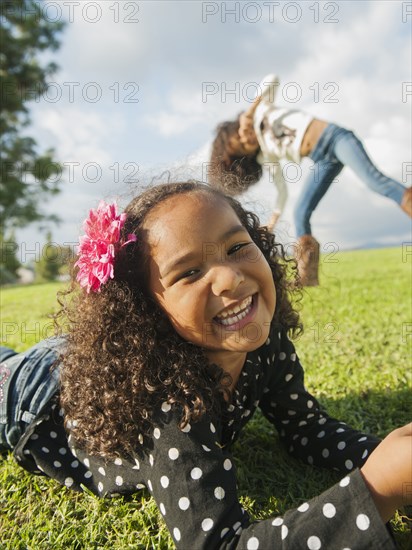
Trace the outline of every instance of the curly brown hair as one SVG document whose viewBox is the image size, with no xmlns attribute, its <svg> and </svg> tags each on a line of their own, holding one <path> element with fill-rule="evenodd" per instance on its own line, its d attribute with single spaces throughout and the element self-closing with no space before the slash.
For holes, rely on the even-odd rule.
<svg viewBox="0 0 412 550">
<path fill-rule="evenodd" d="M 237 134 L 239 129 L 239 117 L 234 121 L 228 121 L 220 123 L 216 129 L 216 135 L 212 145 L 212 149 L 208 169 L 208 180 L 211 186 L 221 190 L 226 194 L 234 196 L 242 193 L 248 189 L 251 185 L 259 181 L 262 176 L 262 166 L 257 160 L 259 149 L 253 154 L 241 156 L 230 154 L 230 150 L 229 143 L 231 136 Z"/>
<path fill-rule="evenodd" d="M 287 279 L 288 264 L 293 261 L 285 258 L 283 247 L 275 243 L 274 236 L 261 226 L 256 215 L 243 209 L 239 202 L 204 184 L 191 181 L 159 185 L 147 190 L 131 201 L 125 210 L 127 217 L 122 233 L 123 238 L 134 232 L 138 240 L 122 248 L 116 258 L 114 277 L 101 287 L 101 291 L 88 294 L 79 289 L 74 277 L 70 288 L 58 296 L 61 308 L 56 321 L 61 326 L 62 319 L 69 324 L 68 344 L 62 360 L 61 391 L 61 403 L 65 412 L 66 427 L 79 445 L 89 453 L 107 457 L 144 452 L 143 437 L 149 433 L 153 417 L 163 401 L 178 404 L 182 412 L 181 426 L 198 421 L 206 411 L 218 413 L 231 381 L 230 375 L 217 366 L 209 363 L 203 350 L 183 340 L 173 328 L 170 321 L 148 290 L 148 264 L 142 225 L 149 212 L 168 197 L 190 193 L 207 193 L 227 201 L 264 255 L 270 266 L 276 286 L 276 311 L 272 322 L 282 327 L 293 335 L 302 331 L 298 315 L 292 306 L 288 294 L 296 287 Z"/>
</svg>

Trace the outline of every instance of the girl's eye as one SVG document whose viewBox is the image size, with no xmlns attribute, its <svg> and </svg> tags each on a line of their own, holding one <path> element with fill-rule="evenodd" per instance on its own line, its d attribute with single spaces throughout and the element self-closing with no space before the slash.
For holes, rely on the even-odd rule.
<svg viewBox="0 0 412 550">
<path fill-rule="evenodd" d="M 198 273 L 198 270 L 194 269 L 192 269 L 183 273 L 178 276 L 177 280 L 181 280 L 183 279 L 192 277 Z"/>
<path fill-rule="evenodd" d="M 253 243 L 247 242 L 245 243 L 240 243 L 233 246 L 228 250 L 228 255 L 230 255 L 234 254 L 246 246 L 247 246 Z"/>
</svg>

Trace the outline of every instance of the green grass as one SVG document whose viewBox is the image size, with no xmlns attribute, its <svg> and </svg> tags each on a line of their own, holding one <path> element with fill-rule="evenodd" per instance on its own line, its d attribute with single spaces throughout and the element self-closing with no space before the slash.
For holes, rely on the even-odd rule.
<svg viewBox="0 0 412 550">
<path fill-rule="evenodd" d="M 59 308 L 56 298 L 57 291 L 65 287 L 60 283 L 50 283 L 48 284 L 36 284 L 25 286 L 8 287 L 0 290 L 1 320 L 0 345 L 10 347 L 18 351 L 23 351 L 41 340 L 53 335 L 53 320 L 48 316 Z"/>
<path fill-rule="evenodd" d="M 305 334 L 296 340 L 296 346 L 306 373 L 306 386 L 333 415 L 357 428 L 383 437 L 394 428 L 410 421 L 412 406 L 411 398 L 412 366 L 411 362 L 412 324 L 411 297 L 412 267 L 410 256 L 402 258 L 402 248 L 361 251 L 324 255 L 321 260 L 321 286 L 305 290 L 301 312 L 305 327 Z M 90 494 L 76 494 L 49 479 L 30 475 L 16 465 L 11 455 L 6 455 L 0 463 L 0 549 L 126 549 L 173 549 L 173 544 L 153 501 L 148 494 L 110 500 L 99 499 Z M 315 496 L 339 479 L 339 474 L 309 467 L 290 458 L 279 444 L 273 427 L 257 414 L 245 429 L 233 452 L 238 471 L 239 493 L 243 506 L 257 519 L 268 518 Z M 2 291 L 2 343 L 22 351 L 37 340 L 50 334 L 50 321 L 46 315 L 55 305 L 55 295 L 60 285 L 48 284 L 28 287 L 10 288 Z M 410 528 L 411 519 L 403 510 L 392 522 L 400 550 L 411 548 Z"/>
</svg>

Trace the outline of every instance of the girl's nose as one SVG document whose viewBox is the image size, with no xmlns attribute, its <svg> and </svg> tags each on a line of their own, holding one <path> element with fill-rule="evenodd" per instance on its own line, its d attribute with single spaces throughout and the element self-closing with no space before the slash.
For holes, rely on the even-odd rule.
<svg viewBox="0 0 412 550">
<path fill-rule="evenodd" d="M 244 281 L 244 277 L 241 271 L 234 266 L 225 264 L 226 265 L 221 264 L 216 266 L 211 269 L 209 275 L 210 275 L 211 287 L 213 292 L 217 297 L 225 293 L 230 293 L 236 290 L 240 284 Z"/>
</svg>

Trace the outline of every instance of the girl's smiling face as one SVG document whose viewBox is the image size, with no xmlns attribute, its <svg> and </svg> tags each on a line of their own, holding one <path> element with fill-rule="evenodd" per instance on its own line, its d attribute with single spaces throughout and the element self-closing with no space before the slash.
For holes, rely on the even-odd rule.
<svg viewBox="0 0 412 550">
<path fill-rule="evenodd" d="M 227 201 L 204 191 L 192 193 L 176 195 L 166 199 L 150 212 L 143 224 L 147 237 L 150 271 L 149 286 L 156 300 L 167 314 L 173 326 L 182 338 L 205 349 L 208 356 L 216 362 L 221 353 L 239 352 L 243 355 L 261 346 L 267 339 L 276 304 L 276 294 L 271 270 L 265 258 Z"/>
</svg>

